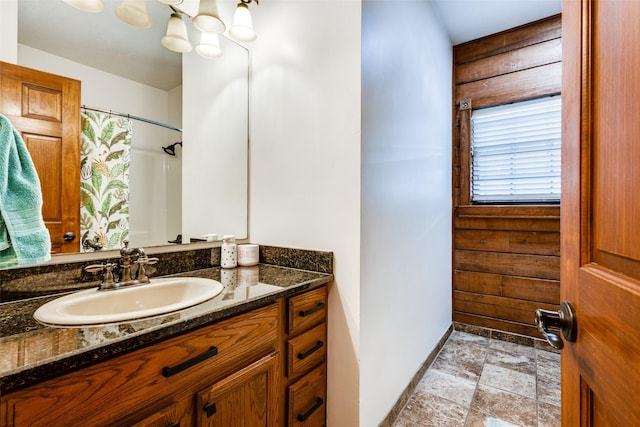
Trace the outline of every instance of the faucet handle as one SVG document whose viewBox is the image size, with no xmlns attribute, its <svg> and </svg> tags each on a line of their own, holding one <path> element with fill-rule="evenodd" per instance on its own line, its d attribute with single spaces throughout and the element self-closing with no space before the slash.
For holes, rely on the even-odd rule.
<svg viewBox="0 0 640 427">
<path fill-rule="evenodd" d="M 156 264 L 159 260 L 159 258 L 155 257 L 149 257 L 145 256 L 144 259 L 144 264 L 151 265 Z"/>
<path fill-rule="evenodd" d="M 105 264 L 93 264 L 88 266 L 87 266 L 83 269 L 86 271 L 94 274 L 97 273 L 104 271 L 106 266 Z"/>
<path fill-rule="evenodd" d="M 106 263 L 104 264 L 95 264 L 85 267 L 85 271 L 89 272 L 94 274 L 104 272 L 104 274 L 100 288 L 102 289 L 110 287 L 114 284 L 113 268 L 117 265 L 114 263 Z"/>
<path fill-rule="evenodd" d="M 141 283 L 147 283 L 150 281 L 146 273 L 145 265 L 150 265 L 155 264 L 160 260 L 155 257 L 150 258 L 146 255 L 142 255 L 134 262 L 138 265 L 137 274 L 138 281 Z"/>
</svg>

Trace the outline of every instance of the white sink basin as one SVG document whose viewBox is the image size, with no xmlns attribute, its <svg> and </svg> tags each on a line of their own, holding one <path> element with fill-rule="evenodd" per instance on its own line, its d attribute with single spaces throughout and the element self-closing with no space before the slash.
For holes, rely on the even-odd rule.
<svg viewBox="0 0 640 427">
<path fill-rule="evenodd" d="M 112 290 L 102 291 L 95 289 L 80 291 L 53 300 L 39 307 L 34 314 L 35 319 L 44 323 L 62 325 L 85 325 L 109 323 L 130 320 L 167 313 L 178 310 L 203 302 L 216 296 L 224 289 L 220 282 L 211 279 L 188 277 L 175 277 L 173 278 L 152 278 L 150 283 Z"/>
</svg>

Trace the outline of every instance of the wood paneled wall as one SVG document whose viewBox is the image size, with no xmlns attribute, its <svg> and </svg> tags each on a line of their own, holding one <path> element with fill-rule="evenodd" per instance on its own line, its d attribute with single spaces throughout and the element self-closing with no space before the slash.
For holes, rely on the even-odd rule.
<svg viewBox="0 0 640 427">
<path fill-rule="evenodd" d="M 561 19 L 559 15 L 454 47 L 454 92 L 456 121 L 453 134 L 453 201 L 454 205 L 453 236 L 453 321 L 536 337 L 540 337 L 534 322 L 535 308 L 557 310 L 559 302 L 560 253 L 560 205 L 472 205 L 470 198 L 470 117 L 472 109 L 460 109 L 461 102 L 469 100 L 473 109 L 561 93 Z"/>
</svg>

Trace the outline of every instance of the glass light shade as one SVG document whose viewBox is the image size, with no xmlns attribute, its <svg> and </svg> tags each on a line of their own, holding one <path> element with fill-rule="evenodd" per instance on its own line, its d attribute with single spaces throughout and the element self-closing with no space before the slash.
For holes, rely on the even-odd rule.
<svg viewBox="0 0 640 427">
<path fill-rule="evenodd" d="M 195 48 L 196 52 L 201 56 L 205 58 L 211 59 L 216 58 L 222 56 L 222 50 L 220 46 L 219 36 L 216 34 L 206 33 L 202 33 L 201 41 L 199 45 Z"/>
<path fill-rule="evenodd" d="M 116 15 L 123 21 L 128 24 L 138 28 L 148 28 L 152 25 L 152 21 L 146 10 L 146 5 L 145 0 L 123 0 L 120 6 L 117 7 L 115 11 Z"/>
<path fill-rule="evenodd" d="M 64 0 L 64 2 L 77 9 L 87 12 L 91 12 L 95 13 L 103 11 L 104 7 L 103 3 L 99 0 Z"/>
<path fill-rule="evenodd" d="M 169 5 L 177 5 L 182 4 L 184 0 L 157 0 L 160 2 Z"/>
<path fill-rule="evenodd" d="M 168 22 L 166 35 L 162 37 L 161 42 L 167 49 L 181 53 L 190 52 L 193 48 L 188 39 L 186 24 L 183 20 L 181 15 L 173 12 Z"/>
<path fill-rule="evenodd" d="M 222 34 L 226 28 L 225 23 L 219 18 L 217 0 L 200 0 L 198 14 L 192 18 L 192 22 L 197 29 L 204 33 Z"/>
<path fill-rule="evenodd" d="M 253 28 L 251 15 L 247 5 L 243 3 L 238 3 L 234 16 L 233 24 L 229 31 L 229 35 L 235 39 L 241 41 L 252 41 L 256 39 L 257 35 Z"/>
</svg>

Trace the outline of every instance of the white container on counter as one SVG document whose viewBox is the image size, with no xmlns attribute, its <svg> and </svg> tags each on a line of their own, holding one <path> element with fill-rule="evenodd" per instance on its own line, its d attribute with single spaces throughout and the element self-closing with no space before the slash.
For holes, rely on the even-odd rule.
<svg viewBox="0 0 640 427">
<path fill-rule="evenodd" d="M 237 266 L 237 246 L 235 242 L 235 236 L 231 235 L 227 235 L 223 237 L 223 243 L 221 247 L 221 268 L 233 268 Z"/>
<path fill-rule="evenodd" d="M 259 246 L 256 244 L 243 244 L 238 246 L 238 265 L 243 266 L 253 266 L 258 264 L 259 260 Z"/>
</svg>

